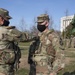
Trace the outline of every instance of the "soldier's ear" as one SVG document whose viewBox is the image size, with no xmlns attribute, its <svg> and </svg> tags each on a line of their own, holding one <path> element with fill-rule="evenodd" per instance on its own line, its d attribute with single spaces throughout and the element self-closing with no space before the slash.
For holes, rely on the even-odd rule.
<svg viewBox="0 0 75 75">
<path fill-rule="evenodd" d="M 46 26 L 50 25 L 49 24 L 48 20 L 47 22 L 46 20 Z"/>
<path fill-rule="evenodd" d="M 0 24 L 2 25 L 4 22 L 4 20 L 1 16 L 0 18 Z"/>
</svg>

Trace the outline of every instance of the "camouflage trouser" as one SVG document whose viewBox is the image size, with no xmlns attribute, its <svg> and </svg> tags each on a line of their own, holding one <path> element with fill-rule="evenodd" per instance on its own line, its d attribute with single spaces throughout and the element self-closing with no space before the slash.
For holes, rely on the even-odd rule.
<svg viewBox="0 0 75 75">
<path fill-rule="evenodd" d="M 41 55 L 37 55 L 32 59 L 34 59 L 36 66 L 36 75 L 50 75 L 50 74 L 52 71 L 52 65 L 51 61 L 52 57 L 50 56 Z"/>
<path fill-rule="evenodd" d="M 1 63 L 0 68 L 0 75 L 14 75 L 14 66 L 12 65 L 3 64 L 3 66 Z"/>
</svg>

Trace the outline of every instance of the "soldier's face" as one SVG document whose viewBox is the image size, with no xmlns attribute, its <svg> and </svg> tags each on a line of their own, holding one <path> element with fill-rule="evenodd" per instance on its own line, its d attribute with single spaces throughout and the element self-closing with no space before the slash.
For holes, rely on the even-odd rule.
<svg viewBox="0 0 75 75">
<path fill-rule="evenodd" d="M 0 16 L 0 24 L 1 26 L 4 22 L 4 19 Z"/>
<path fill-rule="evenodd" d="M 0 25 L 4 26 L 8 26 L 9 24 L 10 23 L 8 18 L 4 18 L 0 16 Z"/>
<path fill-rule="evenodd" d="M 37 29 L 41 32 L 43 32 L 48 26 L 48 25 L 47 21 L 43 21 L 45 22 L 41 22 L 37 23 Z"/>
<path fill-rule="evenodd" d="M 45 20 L 44 22 L 38 22 L 37 25 L 43 25 L 48 26 L 49 24 L 49 22 Z"/>
</svg>

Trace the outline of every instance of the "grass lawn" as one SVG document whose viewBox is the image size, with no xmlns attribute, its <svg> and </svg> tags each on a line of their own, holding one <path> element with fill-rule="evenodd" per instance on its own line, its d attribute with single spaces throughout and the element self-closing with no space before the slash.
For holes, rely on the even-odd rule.
<svg viewBox="0 0 75 75">
<path fill-rule="evenodd" d="M 61 71 L 60 71 L 58 75 L 75 75 L 75 63 L 73 63 L 67 66 Z M 29 74 L 29 70 L 27 69 L 21 68 L 23 69 L 21 69 L 17 71 L 17 75 L 28 75 Z"/>
<path fill-rule="evenodd" d="M 29 74 L 29 70 L 27 69 L 22 68 L 20 69 L 15 73 L 18 75 L 28 75 Z"/>
<path fill-rule="evenodd" d="M 70 65 L 66 66 L 65 67 L 62 71 L 60 71 L 58 75 L 75 75 L 75 62 L 72 62 Z"/>
</svg>

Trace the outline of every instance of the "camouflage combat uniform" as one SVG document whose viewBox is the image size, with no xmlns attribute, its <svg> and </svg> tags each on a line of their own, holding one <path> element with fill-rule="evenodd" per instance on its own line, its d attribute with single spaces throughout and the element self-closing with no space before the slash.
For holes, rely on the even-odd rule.
<svg viewBox="0 0 75 75">
<path fill-rule="evenodd" d="M 22 33 L 19 31 L 13 26 L 0 25 L 0 75 L 14 75 L 14 64 L 17 59 L 16 58 L 16 52 L 15 52 L 18 47 L 19 50 L 19 47 L 14 43 L 19 41 L 22 40 Z M 7 10 L 0 8 L 0 15 L 3 17 L 9 17 L 10 19 L 9 12 Z M 27 39 L 25 38 L 24 38 L 25 40 Z"/>
<path fill-rule="evenodd" d="M 54 72 L 55 74 L 53 75 L 57 74 L 57 73 L 60 69 L 64 67 L 64 63 L 63 58 L 64 60 L 63 56 L 64 58 L 64 53 L 63 49 L 60 44 L 59 42 L 59 38 L 57 34 L 52 30 L 47 30 L 44 32 L 42 32 L 38 34 L 40 41 L 39 46 L 37 50 L 36 49 L 34 55 L 33 53 L 33 58 L 32 58 L 36 65 L 36 75 L 50 75 L 50 73 Z"/>
<path fill-rule="evenodd" d="M 4 27 L 4 26 L 3 27 L 2 26 L 0 26 L 0 55 L 1 57 L 0 57 L 0 72 L 2 71 L 2 72 L 4 72 L 6 75 L 14 75 L 14 74 L 9 74 L 9 72 L 11 72 L 14 71 L 15 53 L 16 50 L 15 50 L 15 45 L 14 44 L 15 44 L 15 42 L 17 42 L 20 41 L 20 39 L 23 39 L 21 38 L 22 34 L 18 31 L 17 30 L 10 27 Z M 2 55 L 2 54 L 5 54 L 5 55 Z M 2 67 L 3 69 L 1 69 Z M 4 57 L 2 58 L 2 57 Z M 25 39 L 25 38 L 24 38 Z M 5 53 L 6 53 L 6 54 Z M 3 70 L 4 69 L 4 70 Z M 8 73 L 7 73 L 8 72 Z"/>
</svg>

